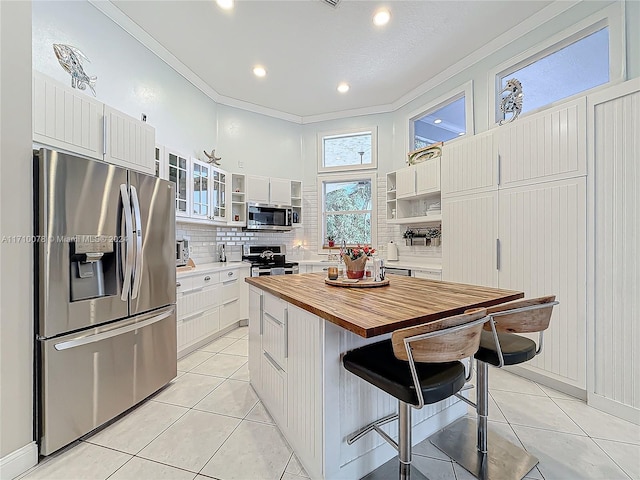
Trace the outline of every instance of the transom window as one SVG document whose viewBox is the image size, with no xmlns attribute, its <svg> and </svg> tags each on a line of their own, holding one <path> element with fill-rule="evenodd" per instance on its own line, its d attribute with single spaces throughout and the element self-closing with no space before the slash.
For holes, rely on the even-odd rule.
<svg viewBox="0 0 640 480">
<path fill-rule="evenodd" d="M 369 129 L 363 129 L 326 133 L 321 133 L 318 138 L 319 148 L 319 159 L 318 172 L 325 172 L 367 169 L 372 169 L 377 167 L 377 137 L 375 128 Z"/>
<path fill-rule="evenodd" d="M 514 78 L 520 81 L 524 93 L 522 113 L 532 111 L 606 83 L 610 82 L 610 28 L 599 24 L 552 46 L 496 75 L 496 123 L 505 118 L 505 114 L 500 109 L 500 103 L 503 97 L 501 92 L 509 79 Z"/>
<path fill-rule="evenodd" d="M 417 149 L 422 148 L 434 143 L 447 141 L 466 134 L 465 94 L 461 94 L 449 101 L 445 104 L 428 111 L 418 118 L 413 121 L 413 128 L 414 132 L 413 141 L 413 149 Z"/>
<path fill-rule="evenodd" d="M 344 241 L 348 245 L 366 244 L 374 246 L 375 238 L 375 224 L 371 221 L 376 218 L 374 197 L 375 187 L 375 173 L 365 175 L 353 175 L 337 177 L 324 177 L 319 179 L 319 204 L 321 208 L 321 231 L 324 240 L 318 243 L 324 246 L 328 246 L 328 237 L 333 238 L 337 246 L 342 245 Z"/>
</svg>

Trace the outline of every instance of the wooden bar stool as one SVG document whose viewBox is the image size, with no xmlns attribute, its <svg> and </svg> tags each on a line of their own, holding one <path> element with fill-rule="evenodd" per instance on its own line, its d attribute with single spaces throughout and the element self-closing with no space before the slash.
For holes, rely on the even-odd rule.
<svg viewBox="0 0 640 480">
<path fill-rule="evenodd" d="M 462 466 L 477 478 L 487 480 L 504 480 L 521 479 L 538 463 L 538 459 L 500 436 L 488 431 L 488 364 L 501 368 L 505 365 L 514 365 L 531 360 L 542 351 L 544 330 L 548 328 L 552 313 L 553 306 L 558 304 L 554 296 L 545 296 L 540 298 L 520 300 L 488 308 L 487 312 L 489 319 L 482 333 L 479 349 L 475 355 L 477 372 L 477 383 L 476 404 L 458 394 L 457 396 L 476 408 L 477 418 L 477 426 L 468 418 L 460 419 L 431 438 L 433 444 Z M 516 333 L 539 333 L 538 345 L 532 340 Z"/>
<path fill-rule="evenodd" d="M 387 480 L 396 476 L 403 480 L 411 478 L 415 480 L 426 478 L 415 467 L 411 467 L 411 406 L 419 410 L 426 404 L 436 403 L 457 393 L 465 385 L 465 367 L 460 360 L 474 355 L 478 348 L 483 326 L 487 320 L 485 309 L 478 309 L 434 322 L 395 331 L 390 339 L 349 351 L 343 356 L 343 365 L 349 371 L 398 399 L 398 414 L 385 417 L 362 428 L 347 438 L 347 443 L 351 444 L 371 431 L 377 432 L 398 451 L 399 464 L 393 459 L 363 478 L 368 479 L 379 478 Z M 399 432 L 397 443 L 379 427 L 398 418 Z"/>
</svg>

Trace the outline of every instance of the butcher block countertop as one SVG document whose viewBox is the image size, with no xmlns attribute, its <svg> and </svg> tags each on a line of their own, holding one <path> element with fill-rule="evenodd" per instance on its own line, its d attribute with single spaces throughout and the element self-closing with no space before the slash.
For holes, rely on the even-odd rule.
<svg viewBox="0 0 640 480">
<path fill-rule="evenodd" d="M 377 288 L 354 288 L 330 286 L 325 283 L 326 273 L 320 272 L 307 274 L 252 277 L 247 277 L 245 281 L 254 286 L 352 332 L 366 338 L 389 333 L 402 328 L 432 321 L 458 314 L 470 308 L 491 306 L 523 298 L 523 292 L 394 275 L 387 275 L 391 285 Z"/>
</svg>

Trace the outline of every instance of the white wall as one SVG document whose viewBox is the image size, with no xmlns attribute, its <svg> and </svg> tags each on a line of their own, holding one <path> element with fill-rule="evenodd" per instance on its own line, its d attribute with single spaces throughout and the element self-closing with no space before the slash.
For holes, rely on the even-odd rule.
<svg viewBox="0 0 640 480">
<path fill-rule="evenodd" d="M 229 171 L 250 174 L 301 180 L 303 173 L 303 159 L 301 155 L 300 137 L 301 125 L 224 105 L 218 105 L 218 147 L 215 154 L 222 156 L 222 166 Z M 240 168 L 239 162 L 243 163 L 244 167 Z"/>
<path fill-rule="evenodd" d="M 33 358 L 33 268 L 31 243 L 7 243 L 5 239 L 0 245 L 0 476 L 8 479 L 36 462 L 37 458 L 32 440 L 33 378 L 32 366 Z M 32 170 L 31 91 L 31 8 L 28 2 L 2 2 L 0 4 L 0 221 L 0 236 L 26 236 L 32 233 L 31 175 Z M 19 451 L 23 454 L 7 456 Z"/>
</svg>

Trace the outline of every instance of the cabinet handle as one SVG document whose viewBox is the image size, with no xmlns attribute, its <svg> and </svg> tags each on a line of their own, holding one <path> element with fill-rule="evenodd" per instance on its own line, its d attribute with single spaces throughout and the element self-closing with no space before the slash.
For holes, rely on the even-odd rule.
<svg viewBox="0 0 640 480">
<path fill-rule="evenodd" d="M 230 277 L 234 275 L 234 272 L 233 271 L 229 271 L 227 275 Z"/>
<path fill-rule="evenodd" d="M 501 157 L 499 153 L 497 156 L 497 175 L 496 182 L 497 180 L 497 185 L 500 185 L 501 183 Z"/>
<path fill-rule="evenodd" d="M 205 278 L 204 276 L 204 281 L 210 281 L 211 279 L 211 277 L 210 276 L 206 276 Z"/>
<path fill-rule="evenodd" d="M 500 270 L 500 240 L 498 239 L 496 239 L 496 269 L 499 270 Z"/>
<path fill-rule="evenodd" d="M 284 372 L 284 369 L 278 365 L 276 361 L 266 352 L 263 352 L 264 355 L 267 359 L 272 365 L 273 367 L 282 372 Z"/>
<path fill-rule="evenodd" d="M 103 119 L 103 155 L 106 155 L 107 151 L 107 126 L 108 116 L 104 114 Z"/>
<path fill-rule="evenodd" d="M 262 294 L 260 294 L 260 306 L 259 310 L 260 314 L 259 313 L 260 322 L 259 329 L 261 337 L 263 334 L 263 318 L 264 302 L 264 298 Z"/>
<path fill-rule="evenodd" d="M 176 284 L 176 287 L 180 287 L 181 285 L 180 281 L 179 283 L 178 281 Z"/>
<path fill-rule="evenodd" d="M 288 358 L 288 308 L 285 308 L 284 313 L 284 326 L 283 324 L 284 332 L 284 359 Z"/>
</svg>

